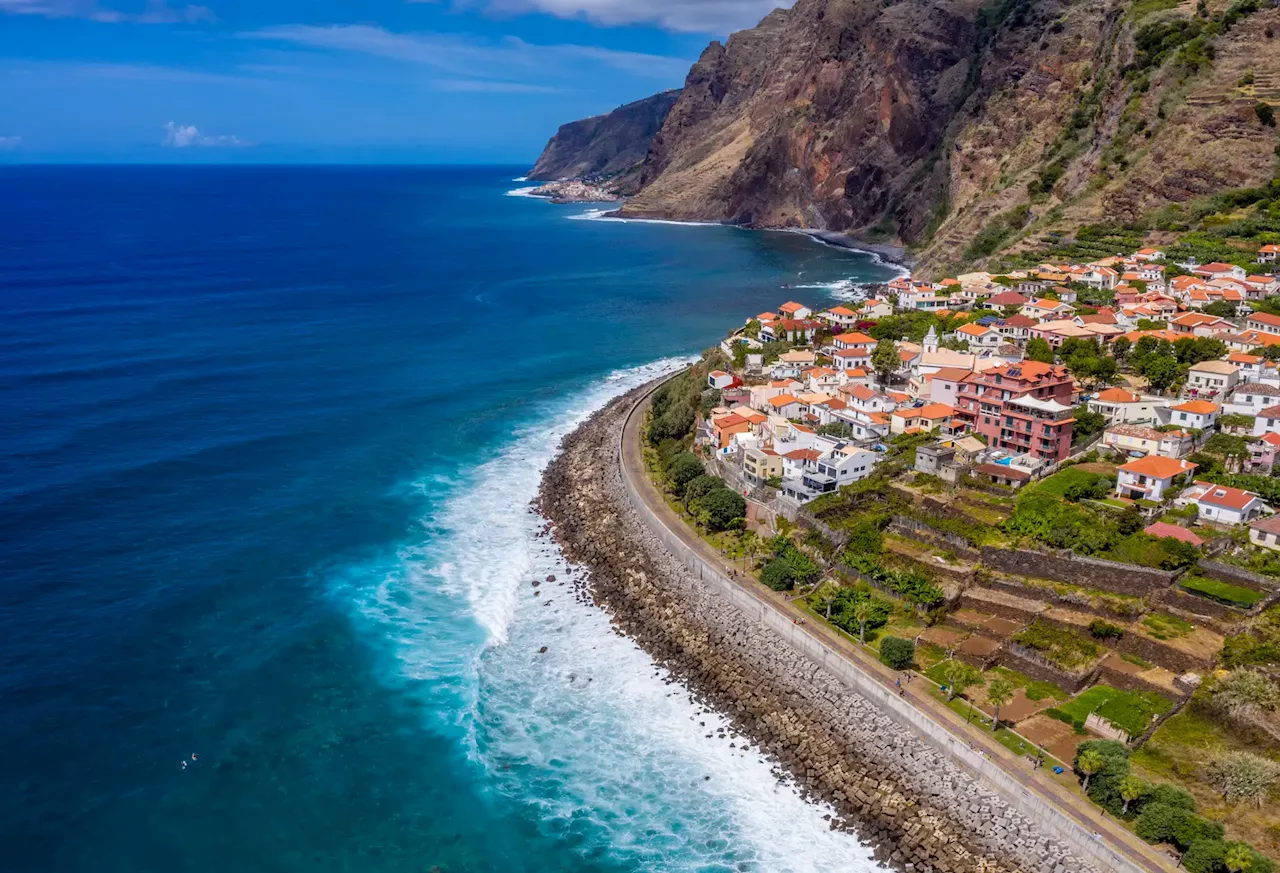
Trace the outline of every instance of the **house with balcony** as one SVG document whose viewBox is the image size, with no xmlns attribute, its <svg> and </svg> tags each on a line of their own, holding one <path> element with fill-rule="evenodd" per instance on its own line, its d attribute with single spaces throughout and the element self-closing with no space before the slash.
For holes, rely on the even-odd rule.
<svg viewBox="0 0 1280 873">
<path fill-rule="evenodd" d="M 1246 466 L 1245 472 L 1254 474 L 1269 475 L 1276 469 L 1276 460 L 1280 453 L 1280 433 L 1268 433 L 1258 437 L 1252 438 L 1248 445 L 1249 455 L 1245 462 Z"/>
<path fill-rule="evenodd" d="M 1239 373 L 1235 364 L 1221 360 L 1207 360 L 1193 365 L 1189 370 L 1185 390 L 1191 397 L 1206 398 L 1213 398 L 1225 396 L 1239 383 Z"/>
<path fill-rule="evenodd" d="M 1177 334 L 1178 338 L 1187 337 L 1203 337 L 1212 336 L 1216 331 L 1232 327 L 1224 318 L 1199 312 L 1186 312 L 1170 320 L 1168 326 L 1170 331 Z"/>
<path fill-rule="evenodd" d="M 1243 280 L 1248 273 L 1244 268 L 1231 264 L 1216 262 L 1192 268 L 1190 273 L 1208 280 L 1223 278 L 1233 278 Z"/>
<path fill-rule="evenodd" d="M 1257 261 L 1260 263 L 1276 263 L 1280 258 L 1280 245 L 1271 244 L 1261 246 L 1257 255 Z"/>
<path fill-rule="evenodd" d="M 1118 468 L 1116 492 L 1119 497 L 1132 499 L 1163 500 L 1164 496 L 1196 469 L 1197 465 L 1186 461 L 1157 455 L 1149 455 L 1129 462 Z"/>
<path fill-rule="evenodd" d="M 857 312 L 845 306 L 836 306 L 818 314 L 818 318 L 828 323 L 835 332 L 852 330 L 861 318 Z"/>
<path fill-rule="evenodd" d="M 804 305 L 793 301 L 788 301 L 779 307 L 777 313 L 780 319 L 792 319 L 799 320 L 808 319 L 812 313 L 811 309 Z"/>
<path fill-rule="evenodd" d="M 1261 381 L 1263 374 L 1268 371 L 1266 359 L 1262 356 L 1241 352 L 1231 352 L 1225 359 L 1237 367 L 1241 383 Z"/>
<path fill-rule="evenodd" d="M 955 410 L 951 407 L 941 403 L 931 403 L 923 406 L 896 409 L 892 412 L 890 431 L 894 434 L 928 432 L 935 429 L 950 430 L 948 426 L 954 417 Z"/>
<path fill-rule="evenodd" d="M 991 368 L 963 380 L 958 387 L 957 416 L 968 424 L 971 429 L 988 439 L 988 445 L 1018 453 L 1027 451 L 1037 458 L 1053 461 L 1064 459 L 1070 447 L 1073 417 L 1070 404 L 1074 389 L 1073 380 L 1064 366 L 1025 360 Z M 1009 404 L 1024 400 L 1047 402 L 1047 406 L 1021 404 L 1009 413 L 1006 409 Z"/>
</svg>

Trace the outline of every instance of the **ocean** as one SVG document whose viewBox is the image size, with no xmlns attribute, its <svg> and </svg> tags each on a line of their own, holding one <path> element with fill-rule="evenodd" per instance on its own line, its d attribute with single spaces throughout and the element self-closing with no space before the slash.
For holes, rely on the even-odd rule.
<svg viewBox="0 0 1280 873">
<path fill-rule="evenodd" d="M 566 570 L 528 505 L 560 438 L 610 397 L 680 365 L 748 316 L 792 297 L 822 305 L 896 273 L 870 256 L 828 247 L 802 235 L 602 219 L 600 209 L 518 197 L 520 167 L 0 167 L 0 754 L 0 857 L 10 873 L 530 871 L 869 871 L 873 862 L 854 838 L 830 831 L 822 808 L 802 802 L 757 754 L 705 736 L 723 721 L 694 704 L 597 610 L 565 596 L 533 598 L 529 581 Z"/>
</svg>

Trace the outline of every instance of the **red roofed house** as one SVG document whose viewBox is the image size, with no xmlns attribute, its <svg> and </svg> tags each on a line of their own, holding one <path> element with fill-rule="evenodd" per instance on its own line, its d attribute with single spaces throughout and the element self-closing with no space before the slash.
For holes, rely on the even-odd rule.
<svg viewBox="0 0 1280 873">
<path fill-rule="evenodd" d="M 1183 428 L 1192 428 L 1204 431 L 1212 427 L 1217 418 L 1220 409 L 1218 405 L 1210 401 L 1202 400 L 1192 400 L 1170 407 L 1158 407 L 1156 411 L 1160 425 L 1177 425 Z"/>
<path fill-rule="evenodd" d="M 751 424 L 743 417 L 734 413 L 730 413 L 713 419 L 713 430 L 716 443 L 719 449 L 727 449 L 730 445 L 734 434 L 751 432 Z"/>
<path fill-rule="evenodd" d="M 1247 317 L 1246 322 L 1246 329 L 1255 330 L 1265 332 L 1276 333 L 1280 332 L 1280 316 L 1273 315 L 1268 313 L 1256 312 Z"/>
<path fill-rule="evenodd" d="M 1063 460 L 1069 453 L 1074 418 L 1070 416 L 1073 381 L 1064 366 L 1031 361 L 1023 361 L 989 369 L 965 379 L 959 386 L 957 414 L 978 433 L 988 437 L 988 446 L 1055 462 Z"/>
<path fill-rule="evenodd" d="M 996 329 L 975 324 L 965 324 L 958 328 L 956 332 L 957 338 L 964 340 L 968 345 L 971 352 L 981 349 L 995 349 L 1005 340 Z"/>
<path fill-rule="evenodd" d="M 1229 323 L 1220 317 L 1197 312 L 1186 312 L 1169 321 L 1169 329 L 1180 336 L 1193 337 L 1199 337 L 1210 336 L 1215 330 L 1232 327 Z"/>
<path fill-rule="evenodd" d="M 778 313 L 781 318 L 798 319 L 806 319 L 812 314 L 812 310 L 802 304 L 792 301 L 788 301 L 779 307 Z"/>
<path fill-rule="evenodd" d="M 1030 330 L 1038 324 L 1037 320 L 1021 314 L 1017 314 L 1006 319 L 995 327 L 1007 339 L 1017 342 L 1025 341 L 1030 338 Z"/>
<path fill-rule="evenodd" d="M 1028 298 L 1023 295 L 1013 291 L 1005 291 L 991 297 L 987 302 L 987 305 L 993 308 L 1006 307 L 1021 307 L 1028 302 Z"/>
<path fill-rule="evenodd" d="M 1263 263 L 1276 263 L 1280 258 L 1280 245 L 1271 244 L 1262 246 L 1259 250 L 1257 258 L 1258 262 Z"/>
<path fill-rule="evenodd" d="M 732 374 L 719 370 L 715 370 L 708 374 L 708 384 L 710 388 L 723 390 L 742 383 Z"/>
<path fill-rule="evenodd" d="M 1188 503 L 1198 506 L 1200 519 L 1228 525 L 1238 524 L 1250 521 L 1261 515 L 1270 508 L 1257 494 L 1239 489 L 1207 482 L 1196 482 L 1193 488 L 1183 493 Z"/>
<path fill-rule="evenodd" d="M 891 417 L 891 433 L 897 434 L 906 433 L 927 432 L 937 428 L 941 428 L 950 421 L 954 414 L 954 408 L 940 403 L 933 403 L 917 408 L 901 408 L 894 411 Z"/>
<path fill-rule="evenodd" d="M 844 332 L 833 337 L 832 343 L 837 350 L 849 350 L 860 349 L 870 352 L 877 343 L 875 339 L 861 332 Z"/>
<path fill-rule="evenodd" d="M 1150 455 L 1130 461 L 1119 468 L 1116 491 L 1119 496 L 1134 499 L 1162 500 L 1165 493 L 1173 487 L 1176 480 L 1193 472 L 1198 466 L 1186 461 L 1155 455 Z"/>
<path fill-rule="evenodd" d="M 844 306 L 835 306 L 821 313 L 818 317 L 830 323 L 833 327 L 842 330 L 852 329 L 858 322 L 860 318 L 856 312 Z"/>
<path fill-rule="evenodd" d="M 1215 262 L 1196 267 L 1190 271 L 1194 274 L 1208 279 L 1227 278 L 1234 278 L 1242 280 L 1247 276 L 1247 272 L 1241 267 L 1219 262 Z"/>
<path fill-rule="evenodd" d="M 1131 423 L 1137 424 L 1153 422 L 1155 418 L 1155 407 L 1163 402 L 1141 396 L 1122 388 L 1112 387 L 1102 391 L 1086 404 L 1091 412 L 1103 415 L 1110 424 L 1120 424 Z"/>
</svg>

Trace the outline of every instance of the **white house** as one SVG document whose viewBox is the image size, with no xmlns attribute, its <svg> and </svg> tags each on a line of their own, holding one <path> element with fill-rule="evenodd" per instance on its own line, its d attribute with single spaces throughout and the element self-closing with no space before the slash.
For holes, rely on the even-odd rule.
<svg viewBox="0 0 1280 873">
<path fill-rule="evenodd" d="M 831 345 L 837 350 L 862 350 L 869 353 L 877 345 L 877 340 L 861 332 L 846 332 L 833 336 Z"/>
<path fill-rule="evenodd" d="M 1260 355 L 1255 355 L 1242 352 L 1232 352 L 1227 357 L 1227 361 L 1237 366 L 1241 382 L 1252 382 L 1259 381 L 1266 369 L 1266 360 Z"/>
<path fill-rule="evenodd" d="M 1192 428 L 1202 430 L 1207 430 L 1213 425 L 1217 418 L 1219 411 L 1218 405 L 1209 401 L 1201 400 L 1190 400 L 1175 406 L 1159 408 L 1156 411 L 1161 425 L 1175 424 L 1185 428 Z"/>
<path fill-rule="evenodd" d="M 1038 321 L 1067 318 L 1074 313 L 1074 308 L 1060 301 L 1044 298 L 1030 301 L 1021 308 L 1020 314 Z"/>
<path fill-rule="evenodd" d="M 999 331 L 993 328 L 970 323 L 960 326 L 956 332 L 956 336 L 967 343 L 970 350 L 974 351 L 998 348 L 1004 340 Z"/>
<path fill-rule="evenodd" d="M 778 308 L 778 314 L 780 318 L 787 319 L 801 320 L 806 319 L 812 314 L 812 310 L 802 304 L 792 301 L 788 301 Z"/>
<path fill-rule="evenodd" d="M 1241 280 L 1246 278 L 1247 272 L 1244 268 L 1230 264 L 1215 262 L 1196 267 L 1191 270 L 1192 273 L 1210 280 L 1220 278 L 1233 278 Z"/>
<path fill-rule="evenodd" d="M 1258 252 L 1257 261 L 1261 263 L 1276 263 L 1280 258 L 1280 245 L 1269 244 L 1261 247 Z"/>
<path fill-rule="evenodd" d="M 1165 259 L 1165 252 L 1156 248 L 1143 248 L 1135 252 L 1133 256 L 1134 260 L 1146 262 L 1161 260 Z"/>
<path fill-rule="evenodd" d="M 1207 360 L 1194 365 L 1189 369 L 1186 391 L 1193 396 L 1205 395 L 1210 396 L 1224 395 L 1237 385 L 1239 379 L 1238 368 L 1230 362 L 1219 360 Z"/>
<path fill-rule="evenodd" d="M 835 306 L 819 314 L 819 318 L 831 324 L 833 328 L 841 330 L 851 330 L 859 320 L 859 314 L 845 306 Z"/>
<path fill-rule="evenodd" d="M 841 349 L 833 352 L 831 356 L 833 365 L 836 369 L 847 372 L 857 369 L 870 370 L 870 352 L 865 349 Z"/>
<path fill-rule="evenodd" d="M 1259 383 L 1245 383 L 1237 385 L 1229 401 L 1224 407 L 1225 411 L 1237 414 L 1256 416 L 1266 408 L 1280 404 L 1280 387 Z"/>
<path fill-rule="evenodd" d="M 1196 482 L 1194 487 L 1185 491 L 1181 498 L 1198 507 L 1200 519 L 1227 525 L 1233 525 L 1248 522 L 1260 516 L 1269 509 L 1266 503 L 1255 493 L 1222 485 L 1204 482 Z"/>
<path fill-rule="evenodd" d="M 893 314 L 893 306 L 886 301 L 878 300 L 869 300 L 862 304 L 858 311 L 861 316 L 868 320 L 872 320 L 881 319 Z"/>
<path fill-rule="evenodd" d="M 771 367 L 771 374 L 774 379 L 789 378 L 798 378 L 803 371 L 813 367 L 816 362 L 816 357 L 813 352 L 805 350 L 793 350 L 781 354 Z"/>
<path fill-rule="evenodd" d="M 716 389 L 723 389 L 731 387 L 738 381 L 732 374 L 718 370 L 714 370 L 708 376 L 708 381 L 709 387 Z"/>
<path fill-rule="evenodd" d="M 841 442 L 816 460 L 815 468 L 817 472 L 834 478 L 838 486 L 843 486 L 870 476 L 875 466 L 882 457 L 877 453 Z"/>
<path fill-rule="evenodd" d="M 1256 416 L 1253 431 L 1253 436 L 1261 436 L 1271 433 L 1280 433 L 1280 405 L 1275 405 L 1270 407 L 1262 409 Z"/>
<path fill-rule="evenodd" d="M 1275 551 L 1280 551 L 1280 516 L 1273 516 L 1268 518 L 1255 520 L 1250 524 L 1250 541 L 1255 545 Z"/>
<path fill-rule="evenodd" d="M 1272 333 L 1280 333 L 1280 316 L 1273 315 L 1268 313 L 1256 312 L 1248 316 L 1245 323 L 1246 329 Z"/>
<path fill-rule="evenodd" d="M 928 387 L 929 391 L 927 398 L 931 403 L 940 403 L 954 408 L 958 406 L 958 385 L 972 374 L 972 371 L 961 368 L 941 368 L 931 376 Z"/>
<path fill-rule="evenodd" d="M 1110 424 L 1138 424 L 1154 422 L 1156 416 L 1155 409 L 1160 406 L 1166 406 L 1168 401 L 1158 398 L 1141 396 L 1122 388 L 1114 387 L 1103 390 L 1086 404 L 1090 411 L 1103 415 Z"/>
<path fill-rule="evenodd" d="M 1171 488 L 1178 477 L 1184 476 L 1195 470 L 1197 465 L 1182 460 L 1156 455 L 1150 455 L 1127 462 L 1118 469 L 1117 494 L 1122 497 L 1160 501 Z"/>
</svg>

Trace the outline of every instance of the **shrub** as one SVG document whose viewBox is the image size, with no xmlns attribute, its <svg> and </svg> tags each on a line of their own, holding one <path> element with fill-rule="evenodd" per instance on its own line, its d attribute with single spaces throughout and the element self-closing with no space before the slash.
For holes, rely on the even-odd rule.
<svg viewBox="0 0 1280 873">
<path fill-rule="evenodd" d="M 1173 843 L 1185 850 L 1199 840 L 1210 839 L 1221 840 L 1225 831 L 1220 823 L 1207 820 L 1188 810 L 1149 800 L 1137 821 L 1136 832 L 1144 840 L 1154 843 Z"/>
<path fill-rule="evenodd" d="M 1276 125 L 1274 109 L 1267 103 L 1260 101 L 1254 105 L 1255 113 L 1262 124 L 1269 127 L 1275 127 Z"/>
<path fill-rule="evenodd" d="M 1113 740 L 1092 740 L 1082 743 L 1078 748 L 1075 763 L 1076 774 L 1082 777 L 1086 774 L 1080 766 L 1081 756 L 1087 753 L 1091 756 L 1096 755 L 1102 760 L 1101 766 L 1089 777 L 1087 794 L 1092 800 L 1114 815 L 1121 816 L 1125 803 L 1120 791 L 1121 782 L 1129 775 L 1130 770 L 1128 749 L 1121 743 Z"/>
<path fill-rule="evenodd" d="M 906 669 L 911 663 L 914 656 L 914 643 L 910 640 L 892 636 L 887 636 L 880 643 L 880 660 L 886 665 L 894 669 Z"/>
<path fill-rule="evenodd" d="M 1201 839 L 1193 843 L 1182 857 L 1182 864 L 1189 873 L 1221 873 L 1225 868 L 1226 844 L 1220 839 Z"/>
<path fill-rule="evenodd" d="M 1196 811 L 1196 802 L 1190 793 L 1183 789 L 1168 783 L 1158 783 L 1146 798 L 1148 804 L 1159 803 L 1173 808 L 1191 812 Z"/>
<path fill-rule="evenodd" d="M 784 591 L 791 590 L 796 585 L 796 575 L 795 568 L 784 558 L 774 558 L 766 563 L 760 573 L 760 581 L 768 587 L 776 591 Z"/>
<path fill-rule="evenodd" d="M 1123 636 L 1124 632 L 1123 628 L 1099 618 L 1092 621 L 1089 626 L 1090 635 L 1098 639 L 1106 639 L 1110 638 L 1119 639 Z"/>
<path fill-rule="evenodd" d="M 694 508 L 699 519 L 714 531 L 723 531 L 740 525 L 746 514 L 746 501 L 742 495 L 722 485 L 713 489 L 695 501 Z"/>
<path fill-rule="evenodd" d="M 1260 808 L 1272 785 L 1280 781 L 1280 763 L 1247 751 L 1231 751 L 1216 755 L 1208 766 L 1206 776 L 1208 781 L 1223 794 L 1224 799 L 1231 803 L 1253 802 Z"/>
</svg>

